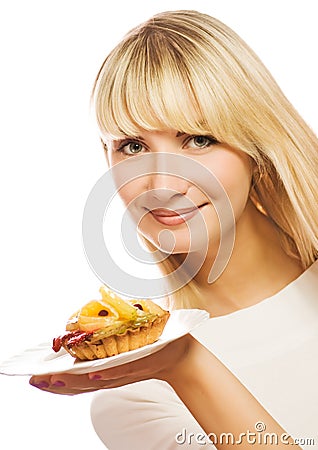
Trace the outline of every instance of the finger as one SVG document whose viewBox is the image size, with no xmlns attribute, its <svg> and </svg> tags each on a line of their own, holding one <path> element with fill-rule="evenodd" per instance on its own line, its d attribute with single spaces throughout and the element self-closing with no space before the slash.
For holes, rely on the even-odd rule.
<svg viewBox="0 0 318 450">
<path fill-rule="evenodd" d="M 50 377 L 48 376 L 32 376 L 29 381 L 29 384 L 39 389 L 46 389 L 50 384 Z"/>
<path fill-rule="evenodd" d="M 86 375 L 76 375 L 64 373 L 62 374 L 55 374 L 48 376 L 33 376 L 30 380 L 30 384 L 35 387 L 44 390 L 49 390 L 51 391 L 59 387 L 61 392 L 65 387 L 72 388 L 75 390 L 83 390 L 95 388 L 94 387 Z"/>
<path fill-rule="evenodd" d="M 41 390 L 48 393 L 62 395 L 66 395 L 70 396 L 82 394 L 96 391 L 96 389 L 81 389 L 75 388 L 77 389 L 66 387 L 56 387 L 50 386 L 47 388 L 42 388 Z"/>
<path fill-rule="evenodd" d="M 66 379 L 62 380 L 57 379 L 57 375 L 53 377 L 32 377 L 29 382 L 32 386 L 37 388 L 43 391 L 58 394 L 69 395 L 73 395 L 87 392 L 91 392 L 95 391 L 101 387 L 98 386 L 81 382 L 73 383 L 69 380 Z"/>
<path fill-rule="evenodd" d="M 136 376 L 121 374 L 121 376 L 112 377 L 107 380 L 105 374 L 103 379 L 101 378 L 94 373 L 89 374 L 78 375 L 70 374 L 59 374 L 51 376 L 51 384 L 46 390 L 50 389 L 55 391 L 74 390 L 82 391 L 84 392 L 117 387 L 140 380 L 141 379 L 140 375 Z"/>
<path fill-rule="evenodd" d="M 138 380 L 129 377 L 125 377 L 108 380 L 94 379 L 89 379 L 88 374 L 78 375 L 64 373 L 62 374 L 55 374 L 51 376 L 33 376 L 30 380 L 31 385 L 41 390 L 57 394 L 69 395 L 73 395 L 88 392 L 92 392 L 100 389 L 104 389 L 122 386 L 126 384 L 131 383 Z"/>
</svg>

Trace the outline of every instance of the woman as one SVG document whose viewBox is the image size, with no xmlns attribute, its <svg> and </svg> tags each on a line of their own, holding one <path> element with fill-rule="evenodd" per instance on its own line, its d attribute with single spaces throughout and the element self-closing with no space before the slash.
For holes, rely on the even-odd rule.
<svg viewBox="0 0 318 450">
<path fill-rule="evenodd" d="M 225 227 L 225 233 L 235 232 L 235 243 L 229 259 L 211 284 L 207 279 L 216 256 L 223 230 L 218 222 L 216 211 L 209 197 L 190 180 L 172 176 L 164 171 L 133 180 L 119 191 L 125 203 L 140 199 L 138 206 L 144 212 L 138 228 L 149 247 L 165 250 L 158 233 L 168 228 L 176 239 L 173 254 L 160 264 L 163 273 L 168 274 L 182 264 L 190 246 L 189 224 L 200 216 L 206 224 L 208 247 L 202 266 L 189 283 L 169 296 L 170 308 L 193 307 L 207 310 L 212 318 L 193 333 L 172 343 L 158 353 L 123 366 L 85 375 L 54 375 L 50 377 L 32 377 L 31 384 L 49 391 L 64 394 L 73 394 L 101 389 L 124 387 L 103 392 L 93 401 L 92 414 L 95 430 L 110 449 L 135 448 L 176 448 L 184 443 L 195 448 L 208 442 L 202 431 L 209 435 L 218 449 L 253 444 L 253 448 L 284 448 L 293 439 L 305 448 L 299 438 L 313 438 L 318 410 L 316 379 L 318 374 L 317 355 L 317 338 L 318 310 L 316 292 L 318 286 L 317 239 L 318 140 L 286 99 L 271 76 L 248 46 L 230 29 L 214 18 L 192 11 L 177 11 L 158 14 L 130 32 L 106 59 L 99 72 L 94 91 L 94 101 L 103 144 L 110 166 L 146 154 L 164 154 L 168 165 L 171 155 L 181 155 L 209 169 L 223 187 L 232 206 L 234 222 Z M 278 438 L 276 443 L 262 440 L 265 430 Z M 197 215 L 183 208 L 185 199 L 195 205 Z M 221 433 L 231 433 L 227 441 Z M 156 206 L 146 207 L 147 201 Z"/>
</svg>

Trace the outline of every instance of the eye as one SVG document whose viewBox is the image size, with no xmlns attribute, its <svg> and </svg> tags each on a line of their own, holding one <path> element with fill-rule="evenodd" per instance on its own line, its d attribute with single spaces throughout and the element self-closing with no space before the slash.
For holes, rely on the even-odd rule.
<svg viewBox="0 0 318 450">
<path fill-rule="evenodd" d="M 141 143 L 137 141 L 125 141 L 118 147 L 117 151 L 129 156 L 137 154 L 142 152 L 143 150 L 144 152 L 144 145 Z"/>
<path fill-rule="evenodd" d="M 198 135 L 196 136 L 192 136 L 187 142 L 186 146 L 189 148 L 197 149 L 201 149 L 209 147 L 210 145 L 214 145 L 219 142 L 215 139 L 211 137 L 202 135 Z"/>
</svg>

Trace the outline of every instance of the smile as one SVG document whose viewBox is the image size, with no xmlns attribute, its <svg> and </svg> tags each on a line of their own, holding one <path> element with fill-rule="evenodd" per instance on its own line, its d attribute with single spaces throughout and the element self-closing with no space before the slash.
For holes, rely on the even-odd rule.
<svg viewBox="0 0 318 450">
<path fill-rule="evenodd" d="M 157 208 L 149 211 L 156 221 L 164 225 L 171 226 L 178 225 L 184 223 L 192 218 L 198 213 L 199 209 L 206 205 L 206 203 L 198 207 L 187 208 L 176 210 L 171 210 L 163 208 Z"/>
</svg>

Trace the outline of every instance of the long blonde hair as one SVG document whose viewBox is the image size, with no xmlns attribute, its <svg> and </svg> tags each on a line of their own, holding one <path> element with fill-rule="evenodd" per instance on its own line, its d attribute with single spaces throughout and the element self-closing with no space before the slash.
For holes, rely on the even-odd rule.
<svg viewBox="0 0 318 450">
<path fill-rule="evenodd" d="M 256 163 L 257 173 L 253 180 L 250 196 L 254 203 L 276 226 L 280 234 L 282 247 L 287 254 L 300 260 L 304 270 L 318 258 L 318 216 L 317 212 L 318 172 L 318 139 L 286 98 L 271 75 L 256 55 L 238 35 L 217 19 L 195 11 L 170 11 L 157 14 L 128 33 L 104 61 L 96 79 L 93 94 L 98 124 L 102 133 L 110 134 L 115 137 L 138 136 L 141 129 L 150 130 L 174 129 L 191 134 L 207 134 L 248 154 Z M 193 282 L 187 286 L 187 295 L 175 294 L 174 307 L 193 306 L 193 293 L 195 286 Z M 171 272 L 175 266 L 175 260 L 171 256 L 163 265 L 164 272 Z M 177 298 L 189 298 L 187 306 Z"/>
</svg>

